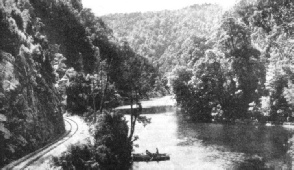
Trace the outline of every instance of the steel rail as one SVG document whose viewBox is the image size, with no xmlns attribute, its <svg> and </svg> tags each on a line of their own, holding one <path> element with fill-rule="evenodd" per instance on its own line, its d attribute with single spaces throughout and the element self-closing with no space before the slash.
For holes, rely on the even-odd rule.
<svg viewBox="0 0 294 170">
<path fill-rule="evenodd" d="M 69 118 L 64 118 L 64 121 L 68 123 L 70 125 L 70 129 L 60 136 L 58 137 L 54 140 L 43 147 L 13 162 L 7 165 L 2 168 L 4 170 L 10 170 L 15 168 L 24 162 L 28 160 L 30 160 L 24 164 L 21 168 L 17 168 L 19 169 L 23 169 L 27 167 L 31 164 L 39 159 L 43 156 L 50 151 L 54 149 L 71 138 L 72 136 L 76 134 L 79 128 L 77 123 L 73 120 Z M 73 122 L 76 126 L 76 128 L 72 134 L 69 134 L 72 132 L 73 128 Z M 38 156 L 31 160 L 28 159 L 33 157 L 36 156 Z M 69 137 L 67 139 L 63 140 L 65 137 Z M 44 152 L 44 153 L 40 154 L 41 152 Z M 45 152 L 44 151 L 47 149 L 47 151 Z M 39 153 L 40 155 L 38 155 Z M 56 145 L 57 144 L 59 145 Z"/>
</svg>

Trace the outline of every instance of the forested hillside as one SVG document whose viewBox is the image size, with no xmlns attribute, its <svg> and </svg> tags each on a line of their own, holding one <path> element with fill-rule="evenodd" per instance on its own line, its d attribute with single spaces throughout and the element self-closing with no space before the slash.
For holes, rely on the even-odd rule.
<svg viewBox="0 0 294 170">
<path fill-rule="evenodd" d="M 158 12 L 137 13 L 123 14 L 114 14 L 103 16 L 102 18 L 113 30 L 116 37 L 127 40 L 134 51 L 143 56 L 153 63 L 154 66 L 159 68 L 161 72 L 159 79 L 163 85 L 166 81 L 166 77 L 165 73 L 169 72 L 173 66 L 180 65 L 185 65 L 188 60 L 190 61 L 193 55 L 201 51 L 197 50 L 197 44 L 201 44 L 202 39 L 211 37 L 212 33 L 218 26 L 222 17 L 222 9 L 220 6 L 208 4 L 202 5 L 194 5 L 183 9 L 171 11 L 166 10 Z"/>
<path fill-rule="evenodd" d="M 0 167 L 43 146 L 65 131 L 62 113 L 67 110 L 75 114 L 86 116 L 92 123 L 96 123 L 98 114 L 108 114 L 108 111 L 126 101 L 136 102 L 152 91 L 158 71 L 150 64 L 148 60 L 135 53 L 126 41 L 119 41 L 113 36 L 112 31 L 102 20 L 94 15 L 90 9 L 84 9 L 80 0 L 0 0 L 0 47 L 1 91 L 0 134 Z M 128 127 L 121 117 L 103 116 L 108 118 L 101 120 L 102 124 L 113 119 L 120 125 L 125 127 L 121 131 L 119 138 L 125 138 L 124 143 L 127 146 L 120 149 L 114 148 L 118 137 L 113 138 L 114 142 L 109 145 L 109 140 L 99 139 L 95 146 L 105 148 L 112 156 L 111 160 L 102 156 L 98 160 L 102 165 L 104 161 L 113 161 L 112 166 L 121 166 L 129 163 L 131 148 L 132 134 L 128 136 Z M 105 126 L 106 130 L 118 125 Z M 94 152 L 98 155 L 106 150 Z M 103 130 L 103 134 L 96 135 L 108 135 Z"/>
<path fill-rule="evenodd" d="M 66 111 L 82 116 L 92 125 L 94 144 L 80 148 L 75 146 L 70 149 L 71 154 L 66 154 L 55 162 L 57 166 L 85 169 L 98 165 L 105 169 L 118 169 L 122 167 L 128 170 L 131 160 L 132 144 L 138 138 L 134 136 L 136 122 L 150 123 L 150 120 L 143 117 L 132 109 L 129 128 L 123 116 L 112 110 L 120 104 L 139 104 L 139 99 L 173 93 L 183 113 L 201 122 L 209 122 L 213 120 L 223 122 L 233 122 L 247 120 L 262 122 L 270 120 L 278 123 L 291 120 L 293 109 L 294 68 L 293 59 L 294 31 L 294 3 L 290 0 L 248 0 L 240 1 L 232 10 L 224 12 L 219 6 L 210 4 L 196 5 L 179 10 L 141 13 L 113 14 L 98 18 L 89 9 L 83 8 L 81 0 L 0 0 L 0 104 L 0 167 L 18 158 L 43 146 L 65 131 L 62 114 Z"/>
<path fill-rule="evenodd" d="M 152 61 L 153 65 L 159 68 L 162 77 L 158 77 L 162 87 L 166 85 L 166 77 L 169 77 L 169 84 L 176 96 L 179 105 L 188 113 L 194 115 L 198 121 L 211 121 L 213 117 L 228 121 L 233 121 L 237 119 L 258 119 L 278 121 L 283 121 L 288 117 L 292 117 L 293 103 L 293 88 L 293 68 L 292 59 L 293 52 L 292 48 L 293 42 L 293 2 L 288 0 L 277 1 L 250 0 L 241 1 L 231 10 L 223 13 L 220 7 L 208 4 L 191 6 L 180 10 L 155 12 L 107 15 L 102 17 L 114 30 L 114 34 L 122 39 L 128 40 L 135 51 Z"/>
<path fill-rule="evenodd" d="M 293 2 L 285 0 L 281 1 L 242 1 L 235 6 L 232 10 L 227 12 L 223 15 L 223 19 L 214 37 L 207 39 L 203 39 L 204 44 L 210 46 L 196 46 L 203 52 L 193 56 L 186 66 L 175 67 L 171 74 L 170 79 L 170 83 L 176 96 L 178 102 L 186 112 L 195 116 L 197 121 L 205 121 L 209 122 L 213 119 L 220 121 L 224 121 L 233 122 L 238 119 L 254 119 L 262 122 L 270 120 L 277 122 L 281 122 L 292 119 L 293 102 L 293 48 L 293 30 Z"/>
</svg>

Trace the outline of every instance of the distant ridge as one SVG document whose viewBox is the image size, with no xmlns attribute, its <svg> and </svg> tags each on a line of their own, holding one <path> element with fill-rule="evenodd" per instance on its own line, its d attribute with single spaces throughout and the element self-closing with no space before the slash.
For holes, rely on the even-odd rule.
<svg viewBox="0 0 294 170">
<path fill-rule="evenodd" d="M 214 4 L 204 4 L 200 5 L 197 4 L 177 10 L 167 10 L 152 12 L 145 12 L 143 13 L 139 12 L 123 14 L 110 14 L 101 17 L 113 31 L 115 36 L 119 39 L 128 41 L 133 49 L 139 54 L 147 58 L 157 66 L 161 67 L 168 64 L 164 62 L 175 62 L 168 59 L 170 56 L 178 52 L 186 41 L 196 36 L 209 38 L 216 29 L 220 22 L 223 12 L 223 10 L 221 6 Z M 170 71 L 170 69 L 165 68 L 161 68 L 162 72 Z"/>
</svg>

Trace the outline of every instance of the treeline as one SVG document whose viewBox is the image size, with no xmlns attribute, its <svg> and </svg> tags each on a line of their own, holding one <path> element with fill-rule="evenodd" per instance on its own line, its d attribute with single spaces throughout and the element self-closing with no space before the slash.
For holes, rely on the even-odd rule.
<svg viewBox="0 0 294 170">
<path fill-rule="evenodd" d="M 192 49 L 187 49 L 188 51 L 186 55 L 182 49 L 184 48 L 190 48 L 194 40 L 193 39 L 194 36 L 207 36 L 214 30 L 219 23 L 222 15 L 222 10 L 220 6 L 208 4 L 202 5 L 194 5 L 183 9 L 170 11 L 168 10 L 156 12 L 122 14 L 112 14 L 101 17 L 113 30 L 116 37 L 127 40 L 134 51 L 146 58 L 156 67 L 160 69 L 160 75 L 158 75 L 156 85 L 154 89 L 162 94 L 170 93 L 167 86 L 167 76 L 165 73 L 169 72 L 175 65 L 186 65 L 186 61 L 190 60 L 192 53 L 197 52 Z"/>
<path fill-rule="evenodd" d="M 120 148 L 129 154 L 123 159 L 129 159 L 133 137 L 133 133 L 124 133 L 128 128 L 120 115 L 116 118 L 117 124 L 112 124 L 109 112 L 115 107 L 124 102 L 136 103 L 142 98 L 146 98 L 154 88 L 158 71 L 147 59 L 135 53 L 126 41 L 119 41 L 113 35 L 113 31 L 99 18 L 94 15 L 90 9 L 84 9 L 80 0 L 1 0 L 0 5 L 0 31 L 1 81 L 2 85 L 1 98 L 0 129 L 1 156 L 0 167 L 8 163 L 46 144 L 57 135 L 62 133 L 64 129 L 62 114 L 66 109 L 80 115 L 86 116 L 97 124 L 97 115 L 102 114 L 108 118 L 101 121 L 110 122 L 106 127 L 111 129 L 101 135 L 111 135 L 113 126 L 125 124 L 125 129 L 119 129 L 126 140 L 127 148 Z M 110 140 L 95 142 L 94 150 L 105 145 L 105 150 L 97 150 L 97 154 L 107 155 L 98 159 L 107 159 L 118 158 L 115 167 L 129 162 L 121 159 L 121 152 L 116 152 L 111 149 L 118 141 L 115 136 L 114 143 L 108 146 Z M 134 126 L 137 116 L 131 115 L 135 118 L 129 131 L 134 131 Z M 122 136 L 117 136 L 122 140 Z M 113 157 L 108 157 L 110 153 Z"/>
<path fill-rule="evenodd" d="M 186 65 L 177 66 L 170 74 L 170 84 L 176 96 L 177 101 L 182 107 L 184 112 L 191 114 L 199 121 L 210 122 L 213 114 L 217 120 L 217 118 L 228 121 L 233 121 L 237 119 L 257 119 L 260 121 L 264 121 L 268 120 L 280 122 L 285 121 L 287 117 L 292 117 L 293 103 L 293 47 L 293 1 L 287 0 L 276 0 L 268 1 L 259 0 L 255 1 L 241 1 L 231 10 L 224 14 L 219 28 L 213 33 L 213 37 L 205 38 L 197 36 L 193 38 L 195 42 L 190 45 L 190 49 L 197 49 L 192 54 L 190 60 L 185 61 Z M 267 120 L 264 116 L 268 116 Z"/>
</svg>

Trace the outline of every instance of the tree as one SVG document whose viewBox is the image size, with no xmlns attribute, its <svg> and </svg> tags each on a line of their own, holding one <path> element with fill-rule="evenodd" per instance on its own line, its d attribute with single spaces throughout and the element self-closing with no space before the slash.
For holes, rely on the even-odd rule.
<svg viewBox="0 0 294 170">
<path fill-rule="evenodd" d="M 259 103 L 259 98 L 263 92 L 263 85 L 265 81 L 265 68 L 263 64 L 260 59 L 260 52 L 252 46 L 250 36 L 250 31 L 246 25 L 242 23 L 238 22 L 233 18 L 227 18 L 222 24 L 220 29 L 221 31 L 219 37 L 219 48 L 224 54 L 227 59 L 231 60 L 231 64 L 234 78 L 237 87 L 236 91 L 240 91 L 241 95 L 238 101 L 237 107 L 241 117 L 246 115 L 249 105 L 252 102 Z"/>
<path fill-rule="evenodd" d="M 293 1 L 285 0 L 277 1 L 279 0 L 267 1 L 258 0 L 254 2 L 255 3 L 239 5 L 236 12 L 241 16 L 242 20 L 249 26 L 253 32 L 252 35 L 254 44 L 260 48 L 263 53 L 261 57 L 264 57 L 265 63 L 267 70 L 267 79 L 265 84 L 270 100 L 270 106 L 268 111 L 272 119 L 276 120 L 285 115 L 289 115 L 291 108 L 291 94 L 285 92 L 291 91 L 292 77 L 293 73 L 291 64 L 293 51 L 291 46 L 293 44 L 291 40 L 293 35 L 293 20 L 292 15 L 294 14 L 293 7 Z"/>
</svg>

